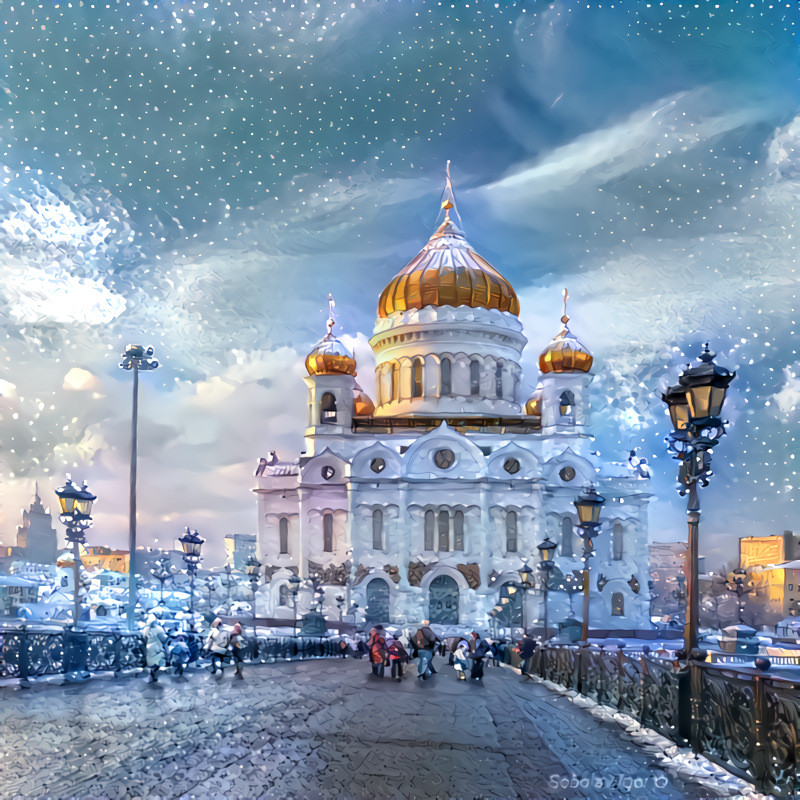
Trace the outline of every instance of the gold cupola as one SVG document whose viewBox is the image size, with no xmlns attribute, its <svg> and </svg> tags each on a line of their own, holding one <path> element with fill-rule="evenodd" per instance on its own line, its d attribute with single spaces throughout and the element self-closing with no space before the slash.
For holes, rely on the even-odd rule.
<svg viewBox="0 0 800 800">
<path fill-rule="evenodd" d="M 330 375 L 343 374 L 356 375 L 356 363 L 354 357 L 349 351 L 332 333 L 335 322 L 333 313 L 334 303 L 331 295 L 329 295 L 329 317 L 327 321 L 328 332 L 314 347 L 305 359 L 305 365 L 309 375 Z"/>
<path fill-rule="evenodd" d="M 374 404 L 371 399 L 357 382 L 353 390 L 354 406 L 353 416 L 372 416 L 376 410 Z"/>
<path fill-rule="evenodd" d="M 378 316 L 384 318 L 395 312 L 432 306 L 465 306 L 476 308 L 495 309 L 519 315 L 518 299 L 511 285 L 497 270 L 475 251 L 466 239 L 458 224 L 459 219 L 449 173 L 448 160 L 446 185 L 441 207 L 445 212 L 444 220 L 417 256 L 395 276 L 381 294 L 378 305 Z"/>
<path fill-rule="evenodd" d="M 534 392 L 525 404 L 525 414 L 529 416 L 540 417 L 542 416 L 542 387 L 538 385 Z"/>
<path fill-rule="evenodd" d="M 562 330 L 556 335 L 539 357 L 539 366 L 542 373 L 590 372 L 593 361 L 593 356 L 574 336 L 567 327 L 570 318 L 566 313 L 566 304 L 568 297 L 568 290 L 564 288 L 564 313 L 561 319 L 563 326 Z"/>
</svg>

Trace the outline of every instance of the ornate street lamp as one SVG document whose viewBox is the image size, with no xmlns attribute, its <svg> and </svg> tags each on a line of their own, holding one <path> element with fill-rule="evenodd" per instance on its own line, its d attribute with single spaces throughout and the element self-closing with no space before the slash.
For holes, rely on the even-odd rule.
<svg viewBox="0 0 800 800">
<path fill-rule="evenodd" d="M 137 599 L 136 580 L 136 497 L 137 463 L 138 407 L 138 371 L 150 371 L 158 368 L 158 361 L 152 358 L 154 351 L 152 347 L 145 348 L 141 345 L 128 345 L 125 350 L 122 362 L 118 365 L 124 369 L 133 371 L 132 435 L 131 444 L 129 519 L 129 568 L 127 621 L 128 629 L 132 631 L 134 622 L 135 608 Z"/>
<path fill-rule="evenodd" d="M 537 546 L 540 556 L 540 568 L 543 573 L 542 585 L 544 606 L 544 631 L 543 642 L 548 641 L 548 598 L 550 577 L 555 566 L 553 559 L 557 545 L 547 537 L 546 539 Z"/>
<path fill-rule="evenodd" d="M 345 605 L 345 598 L 339 594 L 335 599 L 337 607 L 339 611 L 339 622 L 342 622 L 343 612 Z"/>
<path fill-rule="evenodd" d="M 289 577 L 288 581 L 293 600 L 294 618 L 294 627 L 297 628 L 297 602 L 299 590 L 301 583 L 301 579 L 294 573 Z"/>
<path fill-rule="evenodd" d="M 520 581 L 515 588 L 520 590 L 521 621 L 523 632 L 523 636 L 527 635 L 526 612 L 526 599 L 528 590 L 534 588 L 533 580 L 532 576 L 534 572 L 524 559 L 523 564 L 518 571 L 520 577 Z"/>
<path fill-rule="evenodd" d="M 85 482 L 79 490 L 68 477 L 65 484 L 54 491 L 59 499 L 60 509 L 59 521 L 66 526 L 66 539 L 72 544 L 73 554 L 73 598 L 74 602 L 73 613 L 73 626 L 77 629 L 81 614 L 79 589 L 80 579 L 79 573 L 80 555 L 80 545 L 85 543 L 85 532 L 92 524 L 91 513 L 92 505 L 96 498 L 88 489 Z"/>
<path fill-rule="evenodd" d="M 711 475 L 711 451 L 725 432 L 725 424 L 720 417 L 727 390 L 736 373 L 714 363 L 714 355 L 706 343 L 699 357 L 700 364 L 686 369 L 679 376 L 678 384 L 670 387 L 661 396 L 667 406 L 674 429 L 667 440 L 674 458 L 679 461 L 679 491 L 682 496 L 687 495 L 688 543 L 689 574 L 687 578 L 687 603 L 684 633 L 684 655 L 687 659 L 697 648 L 699 613 L 698 558 L 699 552 L 698 542 L 700 511 L 698 484 L 706 486 Z"/>
<path fill-rule="evenodd" d="M 179 538 L 184 552 L 183 557 L 187 571 L 190 576 L 190 615 L 193 616 L 194 612 L 194 579 L 201 560 L 201 549 L 205 540 L 197 534 L 197 531 L 190 529 L 187 525 L 185 535 Z"/>
<path fill-rule="evenodd" d="M 579 517 L 579 535 L 583 540 L 584 544 L 582 557 L 583 565 L 583 574 L 582 578 L 583 600 L 582 641 L 588 643 L 589 627 L 589 606 L 590 594 L 589 571 L 589 560 L 593 552 L 593 539 L 598 533 L 600 509 L 606 500 L 595 492 L 592 485 L 574 502 Z"/>
<path fill-rule="evenodd" d="M 251 590 L 253 597 L 253 623 L 254 637 L 256 634 L 256 594 L 259 582 L 261 563 L 254 555 L 250 555 L 245 563 L 245 571 L 249 578 Z"/>
<path fill-rule="evenodd" d="M 697 485 L 707 486 L 711 473 L 711 452 L 725 432 L 725 424 L 721 418 L 726 392 L 736 373 L 714 363 L 714 355 L 705 343 L 699 358 L 699 365 L 688 368 L 680 373 L 677 385 L 670 387 L 661 396 L 667 406 L 674 429 L 667 439 L 669 450 L 679 462 L 678 480 L 681 497 L 687 495 L 688 549 L 689 572 L 687 576 L 687 594 L 683 652 L 678 654 L 689 661 L 693 659 L 704 660 L 706 654 L 698 649 L 699 605 L 699 589 L 698 570 L 700 505 Z M 695 687 L 695 675 L 690 680 L 691 741 L 696 753 L 699 748 L 700 697 Z"/>
<path fill-rule="evenodd" d="M 225 582 L 227 598 L 228 610 L 229 614 L 231 610 L 231 597 L 232 575 L 233 567 L 228 563 L 225 564 L 224 570 L 226 574 L 226 580 Z"/>
<path fill-rule="evenodd" d="M 172 571 L 170 567 L 170 560 L 168 556 L 163 556 L 155 561 L 155 563 L 149 570 L 152 577 L 159 581 L 160 585 L 160 604 L 164 602 L 164 582 L 172 576 Z"/>
</svg>

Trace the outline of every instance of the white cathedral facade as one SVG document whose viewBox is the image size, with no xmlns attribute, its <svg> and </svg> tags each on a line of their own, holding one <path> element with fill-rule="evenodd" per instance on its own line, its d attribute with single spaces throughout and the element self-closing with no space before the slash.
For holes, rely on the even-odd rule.
<svg viewBox="0 0 800 800">
<path fill-rule="evenodd" d="M 571 616 L 571 601 L 580 616 L 577 573 L 583 567 L 574 501 L 590 483 L 606 499 L 591 564 L 591 627 L 625 629 L 649 627 L 647 485 L 628 463 L 604 463 L 591 453 L 590 388 L 593 357 L 568 329 L 566 312 L 561 330 L 541 353 L 539 384 L 532 398 L 521 396 L 521 355 L 527 341 L 518 318 L 519 304 L 512 286 L 470 246 L 460 228 L 449 181 L 443 203 L 444 219 L 420 253 L 394 277 L 381 294 L 371 346 L 376 358 L 376 396 L 373 402 L 357 384 L 355 358 L 334 335 L 332 313 L 327 334 L 307 356 L 308 416 L 305 453 L 298 459 L 262 458 L 257 470 L 258 552 L 266 577 L 256 605 L 260 616 L 291 619 L 311 608 L 310 578 L 324 591 L 324 612 L 329 619 L 379 622 L 411 627 L 425 618 L 436 624 L 489 630 L 489 611 L 504 598 L 505 623 L 519 625 L 523 614 L 528 627 L 542 626 L 541 588 L 518 591 L 519 569 L 527 561 L 541 587 L 537 545 L 547 537 L 558 544 L 549 598 L 549 626 Z M 305 580 L 296 600 L 290 590 L 292 573 Z"/>
</svg>

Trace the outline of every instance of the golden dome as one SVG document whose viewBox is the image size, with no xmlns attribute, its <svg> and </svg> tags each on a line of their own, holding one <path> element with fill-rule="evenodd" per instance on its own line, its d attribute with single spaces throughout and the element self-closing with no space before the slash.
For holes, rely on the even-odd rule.
<svg viewBox="0 0 800 800">
<path fill-rule="evenodd" d="M 383 291 L 378 304 L 378 316 L 385 317 L 396 311 L 422 308 L 426 306 L 463 306 L 488 308 L 519 315 L 519 301 L 509 282 L 482 257 L 474 251 L 450 215 L 451 208 L 457 214 L 448 168 L 447 183 L 442 208 L 446 211 L 444 220 L 419 254 L 399 272 Z"/>
<path fill-rule="evenodd" d="M 372 416 L 376 410 L 374 404 L 371 399 L 357 383 L 353 391 L 354 401 L 354 416 Z"/>
<path fill-rule="evenodd" d="M 574 336 L 568 329 L 567 324 L 570 318 L 566 313 L 566 301 L 569 295 L 565 288 L 564 293 L 565 314 L 561 317 L 563 328 L 549 344 L 539 357 L 539 366 L 542 373 L 587 372 L 591 369 L 593 357 L 585 347 Z"/>
<path fill-rule="evenodd" d="M 531 416 L 541 417 L 542 409 L 541 411 L 542 390 L 539 385 L 525 404 L 525 411 L 526 415 Z"/>
<path fill-rule="evenodd" d="M 329 294 L 329 318 L 327 322 L 328 332 L 314 347 L 305 359 L 305 365 L 309 375 L 328 375 L 343 374 L 356 375 L 356 363 L 354 357 L 342 343 L 331 333 L 335 322 L 333 315 L 333 301 Z"/>
</svg>

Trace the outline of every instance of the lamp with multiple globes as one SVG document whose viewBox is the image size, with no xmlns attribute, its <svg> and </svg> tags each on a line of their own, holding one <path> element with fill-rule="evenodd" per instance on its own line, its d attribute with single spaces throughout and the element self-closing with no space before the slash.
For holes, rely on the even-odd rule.
<svg viewBox="0 0 800 800">
<path fill-rule="evenodd" d="M 593 538 L 598 534 L 600 510 L 606 500 L 595 492 L 594 487 L 590 485 L 578 499 L 574 501 L 579 520 L 579 536 L 583 539 L 584 545 L 582 557 L 583 565 L 583 574 L 582 578 L 583 600 L 582 641 L 587 643 L 589 632 L 590 581 L 589 572 L 589 560 L 593 553 Z"/>
<path fill-rule="evenodd" d="M 199 536 L 196 530 L 192 530 L 187 525 L 185 533 L 179 540 L 183 549 L 183 558 L 188 572 L 190 576 L 190 615 L 194 615 L 194 581 L 197 570 L 201 560 L 201 549 L 205 539 Z"/>
<path fill-rule="evenodd" d="M 254 637 L 256 634 L 256 596 L 260 575 L 260 569 L 262 564 L 252 553 L 245 562 L 245 572 L 248 576 L 253 597 L 253 625 Z"/>
<path fill-rule="evenodd" d="M 539 566 L 543 573 L 542 580 L 542 584 L 544 611 L 544 627 L 543 642 L 547 641 L 549 632 L 548 627 L 548 598 L 550 577 L 555 565 L 553 558 L 557 545 L 547 537 L 546 539 L 537 546 L 540 556 L 540 561 Z"/>
</svg>

